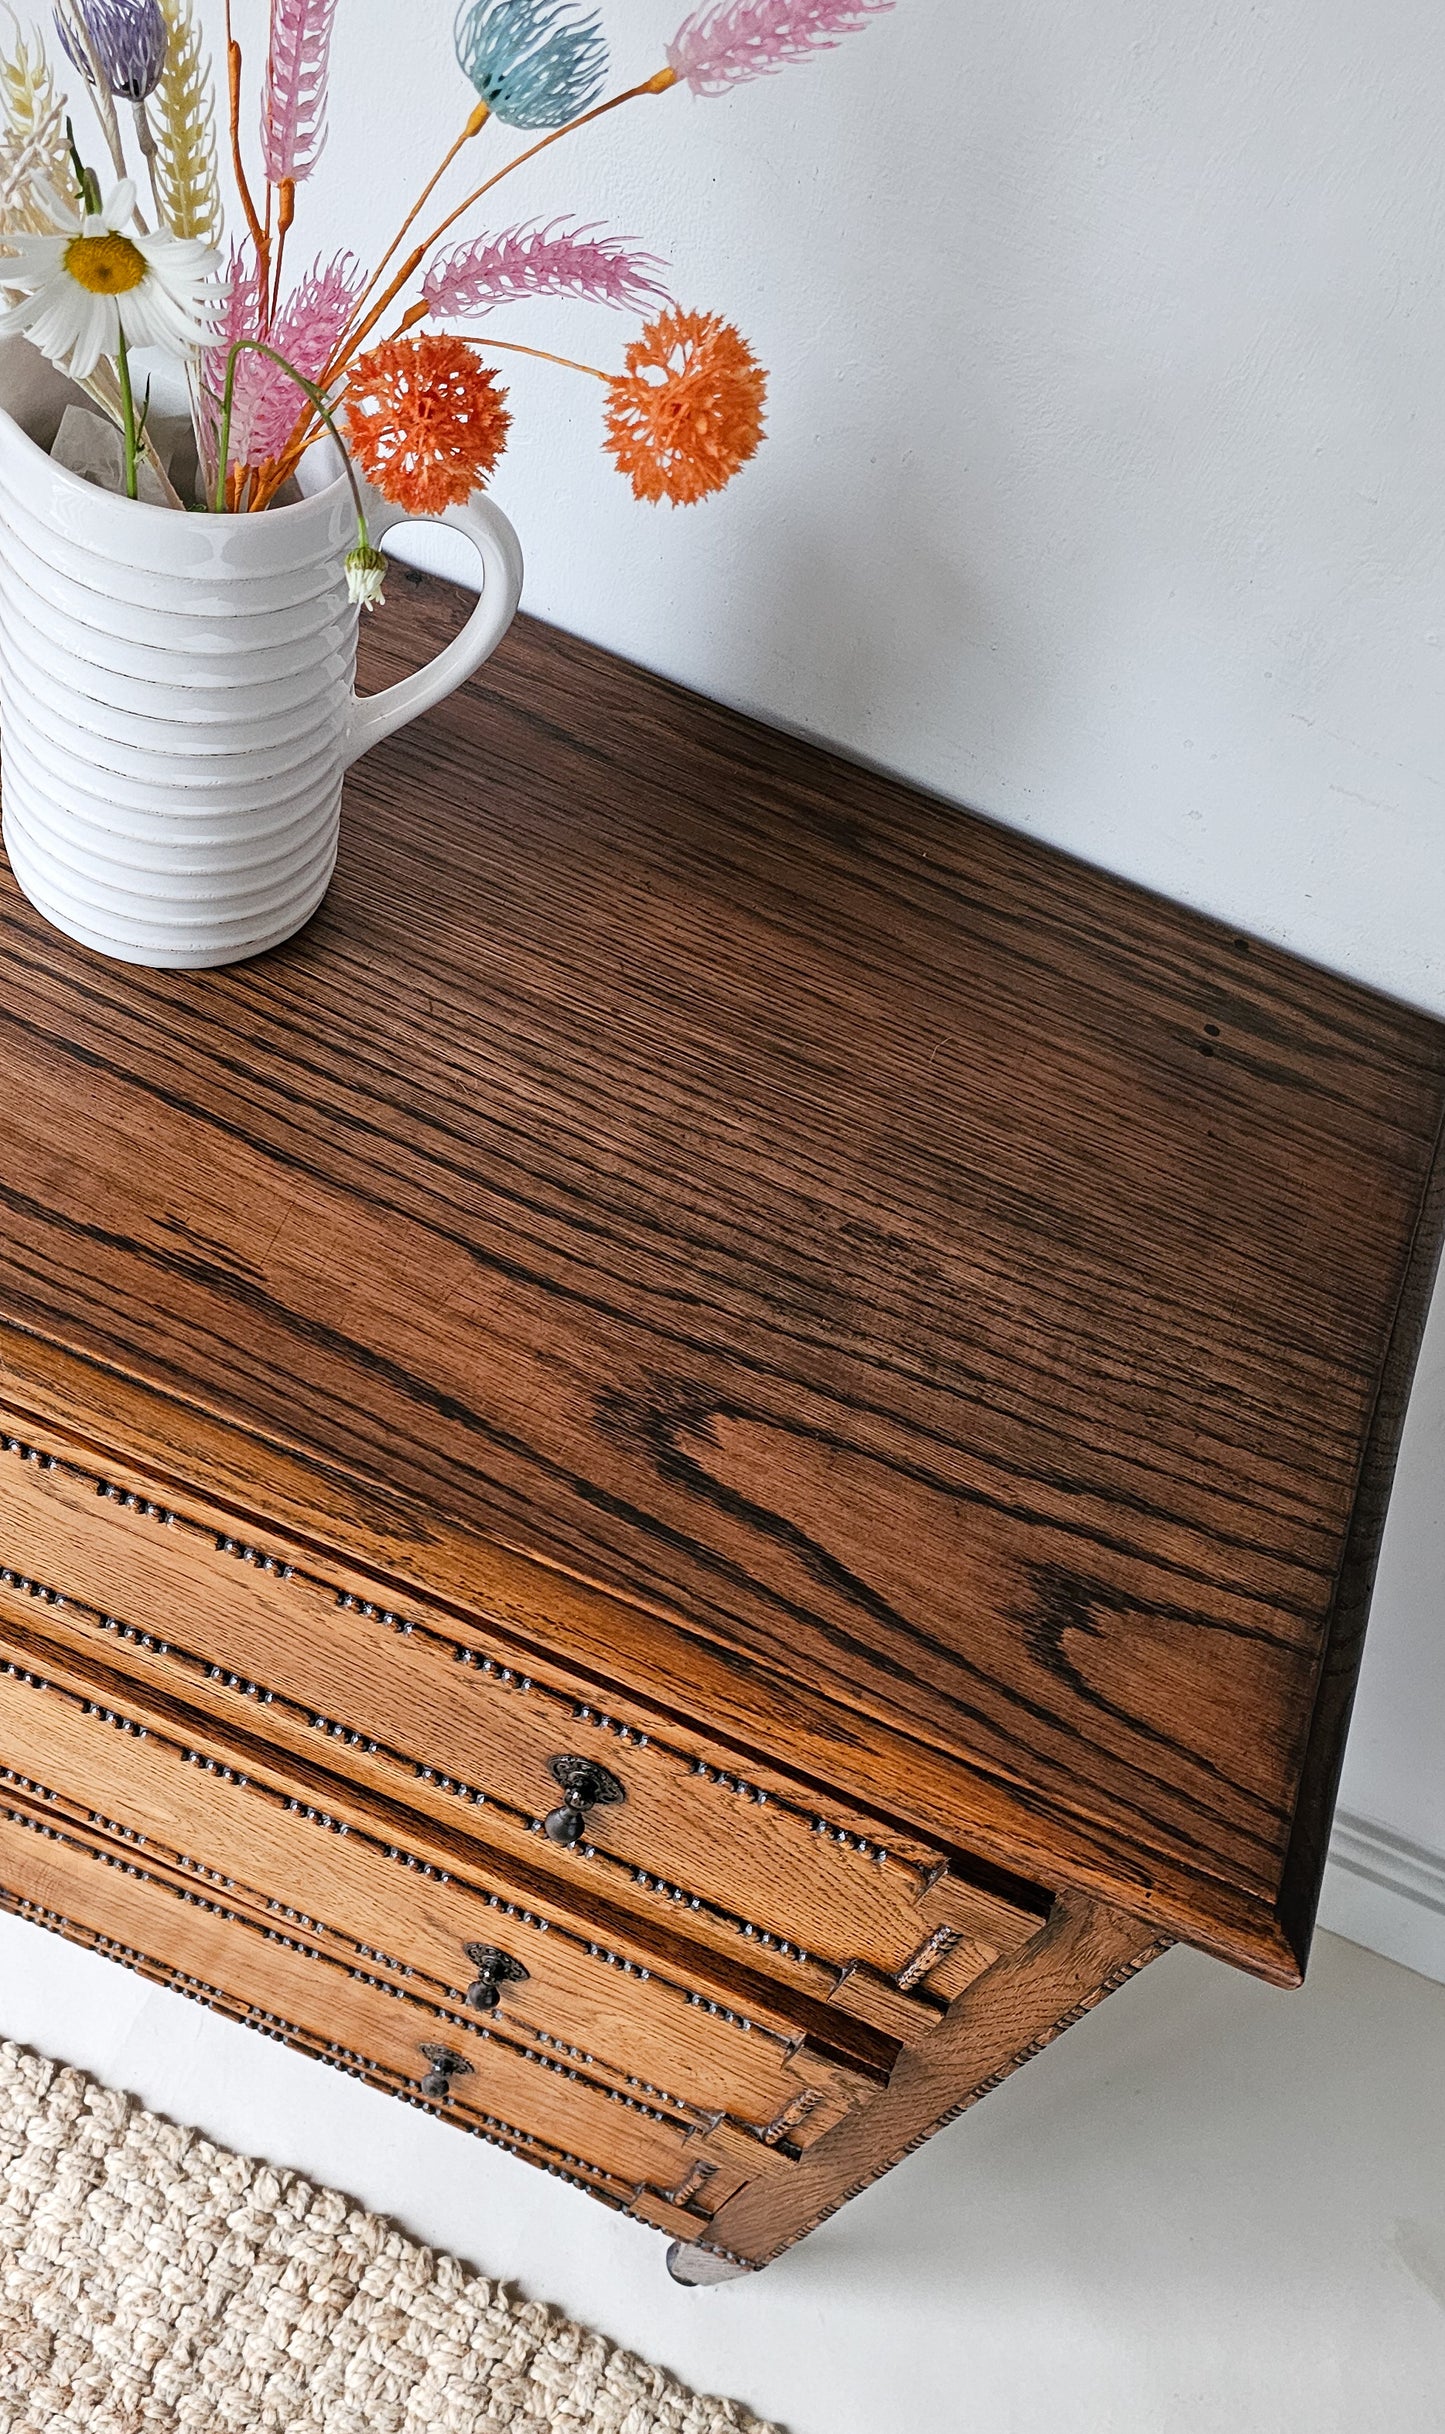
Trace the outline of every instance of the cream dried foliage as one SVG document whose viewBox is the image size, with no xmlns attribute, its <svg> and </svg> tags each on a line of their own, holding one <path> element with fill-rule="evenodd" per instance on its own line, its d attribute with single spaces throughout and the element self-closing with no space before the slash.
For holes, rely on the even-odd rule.
<svg viewBox="0 0 1445 2434">
<path fill-rule="evenodd" d="M 64 101 L 56 92 L 47 56 L 38 42 L 33 49 L 16 25 L 14 49 L 0 59 L 0 106 L 5 124 L 0 139 L 0 216 L 6 226 L 27 233 L 43 233 L 54 224 L 42 191 L 50 187 L 64 195 L 70 180 L 64 125 Z"/>
<path fill-rule="evenodd" d="M 190 0 L 160 0 L 169 35 L 166 63 L 151 104 L 155 115 L 157 201 L 163 220 L 175 236 L 199 238 L 212 246 L 219 241 L 223 223 L 212 82 Z"/>
<path fill-rule="evenodd" d="M 0 2430 L 8 2434 L 184 2434 L 219 2427 L 236 2434 L 483 2434 L 776 2434 L 736 2403 L 695 2395 L 658 2368 L 414 2241 L 337 2193 L 228 2151 L 72 2071 L 0 2043 Z"/>
</svg>

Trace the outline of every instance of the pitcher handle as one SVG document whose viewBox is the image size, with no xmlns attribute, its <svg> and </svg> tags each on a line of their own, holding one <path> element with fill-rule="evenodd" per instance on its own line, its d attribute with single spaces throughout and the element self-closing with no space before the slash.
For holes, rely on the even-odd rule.
<svg viewBox="0 0 1445 2434">
<path fill-rule="evenodd" d="M 427 666 L 377 694 L 354 700 L 346 746 L 346 765 L 451 694 L 485 662 L 504 637 L 514 617 L 522 590 L 523 564 L 520 542 L 508 519 L 485 494 L 478 493 L 462 505 L 448 507 L 439 518 L 420 519 L 378 501 L 369 518 L 373 539 L 403 523 L 433 520 L 462 533 L 472 542 L 482 563 L 483 585 L 476 609 L 451 643 Z"/>
</svg>

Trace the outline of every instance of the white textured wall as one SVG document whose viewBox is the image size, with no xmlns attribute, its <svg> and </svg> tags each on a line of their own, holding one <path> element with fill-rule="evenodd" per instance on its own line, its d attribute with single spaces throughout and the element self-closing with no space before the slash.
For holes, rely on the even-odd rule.
<svg viewBox="0 0 1445 2434">
<path fill-rule="evenodd" d="M 556 149 L 496 197 L 507 217 L 573 210 L 650 241 L 671 257 L 678 296 L 735 316 L 773 371 L 770 445 L 723 499 L 691 513 L 639 508 L 596 448 L 599 392 L 574 376 L 519 363 L 516 437 L 495 489 L 524 536 L 531 608 L 708 692 L 817 733 L 952 796 L 1423 1004 L 1445 1012 L 1445 705 L 1441 530 L 1445 509 L 1445 152 L 1439 140 L 1445 30 L 1428 0 L 1266 0 L 1245 10 L 1198 0 L 906 0 L 836 54 L 716 102 L 649 100 Z M 1445 1320 L 1417 1394 L 1344 1796 L 1351 1808 L 1444 1850 Z M 341 0 L 333 147 L 303 202 L 302 236 L 369 251 L 466 111 L 442 0 Z M 505 316 L 510 335 L 615 362 L 625 326 L 596 311 L 531 304 Z M 658 66 L 683 0 L 604 0 L 620 81 Z M 261 0 L 236 0 L 238 27 L 262 21 Z"/>
</svg>

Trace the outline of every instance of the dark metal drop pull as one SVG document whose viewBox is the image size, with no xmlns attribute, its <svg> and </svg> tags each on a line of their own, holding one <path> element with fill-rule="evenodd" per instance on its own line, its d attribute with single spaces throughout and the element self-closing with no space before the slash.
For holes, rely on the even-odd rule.
<svg viewBox="0 0 1445 2434">
<path fill-rule="evenodd" d="M 587 1810 L 597 1805 L 620 1803 L 627 1797 L 621 1784 L 608 1770 L 587 1758 L 574 1755 L 560 1755 L 550 1760 L 550 1771 L 563 1791 L 563 1804 L 544 1818 L 544 1831 L 555 1843 L 568 1848 L 574 1847 L 584 1838 Z"/>
<path fill-rule="evenodd" d="M 465 2058 L 440 2045 L 426 2044 L 419 2049 L 433 2068 L 421 2082 L 422 2095 L 444 2103 L 450 2097 L 454 2080 L 471 2073 L 473 2066 Z"/>
<path fill-rule="evenodd" d="M 475 1967 L 478 1975 L 466 1991 L 465 2000 L 470 2007 L 483 2012 L 494 2010 L 500 2004 L 502 1987 L 505 1983 L 526 1981 L 530 1974 L 524 1966 L 495 1947 L 472 1943 L 465 1947 L 466 1956 Z"/>
</svg>

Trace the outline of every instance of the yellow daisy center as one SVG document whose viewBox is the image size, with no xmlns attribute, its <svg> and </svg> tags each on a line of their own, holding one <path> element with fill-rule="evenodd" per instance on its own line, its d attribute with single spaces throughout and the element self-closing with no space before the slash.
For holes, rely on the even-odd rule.
<svg viewBox="0 0 1445 2434">
<path fill-rule="evenodd" d="M 64 257 L 64 269 L 87 292 L 107 296 L 125 293 L 139 286 L 148 272 L 145 257 L 133 242 L 122 234 L 109 233 L 96 237 L 77 237 L 67 246 Z"/>
</svg>

